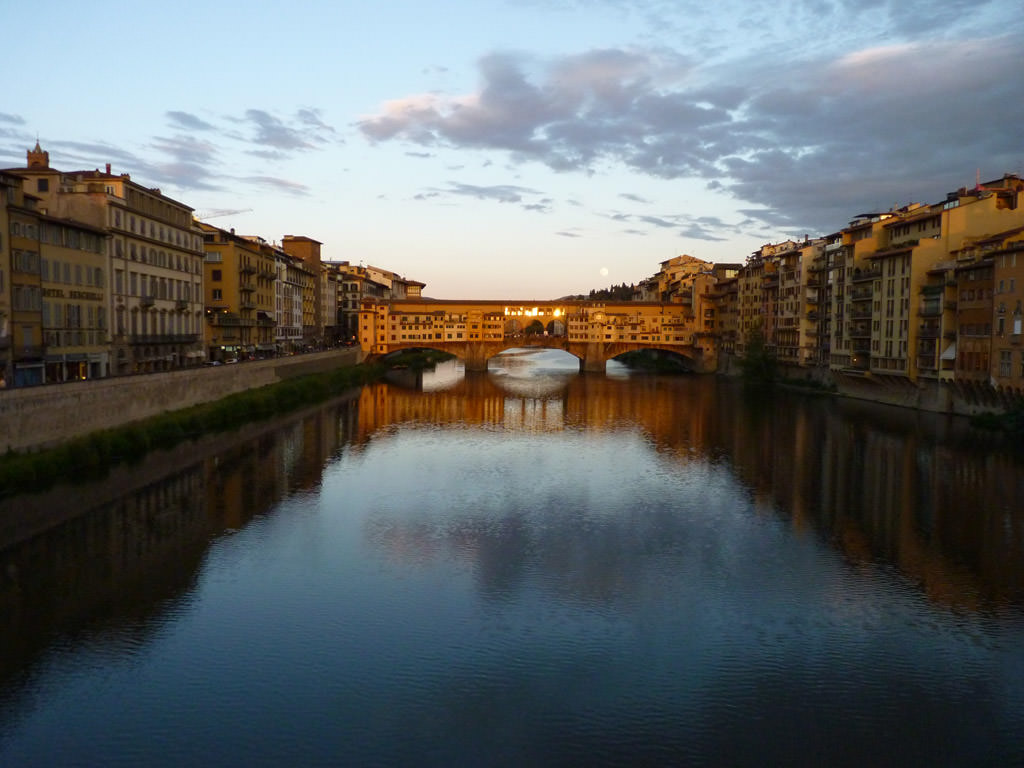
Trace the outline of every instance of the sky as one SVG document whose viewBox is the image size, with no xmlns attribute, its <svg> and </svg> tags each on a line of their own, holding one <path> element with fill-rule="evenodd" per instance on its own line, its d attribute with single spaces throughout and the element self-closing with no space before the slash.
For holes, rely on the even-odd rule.
<svg viewBox="0 0 1024 768">
<path fill-rule="evenodd" d="M 449 299 L 549 299 L 643 279 L 657 272 L 660 262 L 684 253 L 713 262 L 742 262 L 761 244 L 836 232 L 857 214 L 915 202 L 935 203 L 959 187 L 1024 171 L 1024 18 L 1018 0 L 802 0 L 771 3 L 638 0 L 361 0 L 141 3 L 55 0 L 44 3 L 2 3 L 6 69 L 0 89 L 0 167 L 25 166 L 25 152 L 38 140 L 55 168 L 65 171 L 105 167 L 185 203 L 210 224 L 278 242 L 285 235 L 305 235 L 323 242 L 323 259 L 378 266 L 425 283 L 424 295 Z"/>
</svg>

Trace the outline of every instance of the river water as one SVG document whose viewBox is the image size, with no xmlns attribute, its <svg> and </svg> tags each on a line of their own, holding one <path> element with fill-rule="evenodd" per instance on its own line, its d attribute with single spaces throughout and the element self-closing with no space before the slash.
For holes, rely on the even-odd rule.
<svg viewBox="0 0 1024 768">
<path fill-rule="evenodd" d="M 493 360 L 488 374 L 467 375 L 453 362 L 428 375 L 369 386 L 352 398 L 143 461 L 97 484 L 7 501 L 0 513 L 0 766 L 577 766 L 628 765 L 1002 766 L 1024 764 L 1024 463 L 1019 453 L 973 433 L 958 419 L 788 392 L 752 392 L 714 377 L 632 375 L 611 363 L 608 375 L 577 375 L 575 360 L 556 352 L 523 351 Z"/>
</svg>

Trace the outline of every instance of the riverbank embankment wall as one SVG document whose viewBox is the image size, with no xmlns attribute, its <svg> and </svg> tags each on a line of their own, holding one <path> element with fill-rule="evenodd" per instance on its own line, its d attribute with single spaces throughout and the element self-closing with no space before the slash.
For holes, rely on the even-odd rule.
<svg viewBox="0 0 1024 768">
<path fill-rule="evenodd" d="M 236 393 L 277 383 L 295 377 L 328 371 L 338 367 L 354 365 L 362 361 L 363 354 L 358 347 L 220 366 L 209 366 L 152 374 L 144 374 L 21 389 L 0 390 L 0 451 L 26 451 L 52 446 L 85 434 L 122 425 L 164 413 L 218 400 Z"/>
<path fill-rule="evenodd" d="M 779 363 L 777 370 L 779 384 L 811 385 L 839 396 L 930 412 L 969 416 L 985 413 L 1001 413 L 1024 406 L 1024 399 L 1017 393 L 1003 392 L 982 382 L 969 382 L 922 380 L 915 382 L 905 377 L 838 371 Z M 719 375 L 736 376 L 743 375 L 738 359 L 728 355 L 720 355 L 718 371 Z"/>
</svg>

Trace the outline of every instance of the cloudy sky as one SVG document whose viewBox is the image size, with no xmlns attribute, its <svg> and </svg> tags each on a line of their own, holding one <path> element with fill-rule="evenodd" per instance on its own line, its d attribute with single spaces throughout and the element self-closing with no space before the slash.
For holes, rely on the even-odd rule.
<svg viewBox="0 0 1024 768">
<path fill-rule="evenodd" d="M 641 279 L 656 271 L 659 262 L 684 252 L 716 262 L 741 261 L 763 243 L 836 231 L 857 213 L 914 202 L 937 202 L 950 190 L 1010 172 L 1024 173 L 1024 15 L 1017 0 L 804 0 L 774 3 L 635 0 L 294 0 L 289 3 L 194 1 L 165 4 L 58 0 L 4 5 L 6 68 L 0 105 L 0 167 L 24 165 L 26 150 L 38 139 L 60 170 L 112 167 L 195 208 L 209 223 L 277 241 L 287 233 L 323 240 L 325 258 L 381 266 L 427 283 L 426 294 L 441 298 L 548 298 Z"/>
</svg>

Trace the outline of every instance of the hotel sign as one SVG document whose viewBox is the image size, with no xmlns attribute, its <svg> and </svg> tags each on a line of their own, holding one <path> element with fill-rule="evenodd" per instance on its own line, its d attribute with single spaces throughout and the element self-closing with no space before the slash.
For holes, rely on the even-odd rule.
<svg viewBox="0 0 1024 768">
<path fill-rule="evenodd" d="M 104 297 L 102 293 L 98 292 L 73 290 L 67 292 L 67 296 L 63 289 L 48 288 L 43 290 L 43 296 L 50 298 L 62 298 L 97 301 L 103 301 Z"/>
</svg>

